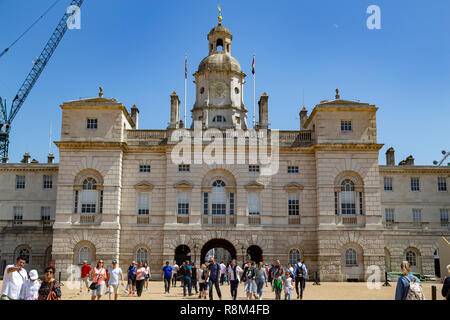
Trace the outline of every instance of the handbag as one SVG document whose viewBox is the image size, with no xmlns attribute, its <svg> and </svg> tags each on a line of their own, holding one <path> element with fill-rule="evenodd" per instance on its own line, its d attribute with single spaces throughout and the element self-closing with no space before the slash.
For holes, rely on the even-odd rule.
<svg viewBox="0 0 450 320">
<path fill-rule="evenodd" d="M 50 288 L 50 291 L 46 299 L 47 300 L 60 300 L 59 296 L 58 298 L 56 292 L 53 291 L 54 282 L 56 281 L 52 281 Z"/>
<path fill-rule="evenodd" d="M 98 283 L 98 281 L 100 277 L 103 270 L 104 269 L 100 269 L 99 275 L 97 277 L 96 281 L 91 283 L 89 287 L 92 290 L 97 290 L 99 286 Z"/>
</svg>

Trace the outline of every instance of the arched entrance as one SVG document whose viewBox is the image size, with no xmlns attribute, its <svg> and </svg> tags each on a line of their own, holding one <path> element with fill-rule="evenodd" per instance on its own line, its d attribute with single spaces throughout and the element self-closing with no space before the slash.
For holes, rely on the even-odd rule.
<svg viewBox="0 0 450 320">
<path fill-rule="evenodd" d="M 259 246 L 253 245 L 247 248 L 247 256 L 249 259 L 258 263 L 263 261 L 263 254 L 262 250 Z"/>
<path fill-rule="evenodd" d="M 200 263 L 203 263 L 212 256 L 219 262 L 223 260 L 225 263 L 229 262 L 233 259 L 237 259 L 236 250 L 232 244 L 228 241 L 224 239 L 213 239 L 205 243 L 201 250 L 201 256 Z"/>
<path fill-rule="evenodd" d="M 175 250 L 175 255 L 174 259 L 178 265 L 181 265 L 183 261 L 190 260 L 191 251 L 189 247 L 186 245 L 179 245 Z"/>
</svg>

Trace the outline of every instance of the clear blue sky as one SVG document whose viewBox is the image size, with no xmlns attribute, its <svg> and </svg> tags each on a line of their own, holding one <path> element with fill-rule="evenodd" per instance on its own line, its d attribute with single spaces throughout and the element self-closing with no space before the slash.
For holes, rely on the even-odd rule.
<svg viewBox="0 0 450 320">
<path fill-rule="evenodd" d="M 202 58 L 208 54 L 207 33 L 217 22 L 217 3 L 223 8 L 223 23 L 233 34 L 232 55 L 237 58 L 248 77 L 244 95 L 246 107 L 252 110 L 251 54 L 256 53 L 257 97 L 266 91 L 269 95 L 269 120 L 273 129 L 298 130 L 299 124 L 298 115 L 304 94 L 304 103 L 309 112 L 320 100 L 333 98 L 335 88 L 340 88 L 342 99 L 355 99 L 377 105 L 378 142 L 386 145 L 380 152 L 380 164 L 385 164 L 384 151 L 392 145 L 396 150 L 396 163 L 412 154 L 418 164 L 431 165 L 433 160 L 441 160 L 441 149 L 450 149 L 450 19 L 450 0 L 417 1 L 346 0 L 296 1 L 237 1 L 233 0 L 211 1 L 125 1 L 85 0 L 82 7 L 81 30 L 68 30 L 13 123 L 10 150 L 10 162 L 19 162 L 26 151 L 41 162 L 45 161 L 48 148 L 50 121 L 53 125 L 53 140 L 59 140 L 61 123 L 61 102 L 96 96 L 100 85 L 104 88 L 104 97 L 115 97 L 129 108 L 134 104 L 140 108 L 140 129 L 165 129 L 169 120 L 170 94 L 175 90 L 183 101 L 184 83 L 184 54 L 188 53 L 188 110 L 192 107 L 194 100 L 193 74 Z M 0 60 L 0 95 L 10 103 L 32 66 L 32 62 L 40 53 L 70 1 L 63 0 Z M 0 51 L 17 38 L 54 0 L 0 0 Z M 366 28 L 367 6 L 375 4 L 381 8 L 381 30 L 370 30 Z M 53 144 L 52 151 L 57 154 L 57 148 Z"/>
</svg>

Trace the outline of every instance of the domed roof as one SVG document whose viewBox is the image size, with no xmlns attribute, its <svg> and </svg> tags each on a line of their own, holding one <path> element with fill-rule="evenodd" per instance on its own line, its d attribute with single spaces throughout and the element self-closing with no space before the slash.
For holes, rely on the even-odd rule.
<svg viewBox="0 0 450 320">
<path fill-rule="evenodd" d="M 216 71 L 232 71 L 240 73 L 241 71 L 241 67 L 238 61 L 229 54 L 223 53 L 216 53 L 208 56 L 202 60 L 199 66 L 198 71 L 199 72 L 207 70 Z"/>
<path fill-rule="evenodd" d="M 219 23 L 216 27 L 212 28 L 209 34 L 208 35 L 208 39 L 211 34 L 218 33 L 225 33 L 231 36 L 229 29 L 228 29 L 221 24 Z"/>
</svg>

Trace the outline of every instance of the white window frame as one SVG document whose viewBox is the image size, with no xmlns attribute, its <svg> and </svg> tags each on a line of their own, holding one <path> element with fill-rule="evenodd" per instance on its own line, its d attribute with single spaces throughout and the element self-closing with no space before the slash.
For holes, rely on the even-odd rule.
<svg viewBox="0 0 450 320">
<path fill-rule="evenodd" d="M 137 249 L 135 255 L 136 261 L 137 263 L 141 262 L 144 263 L 148 263 L 148 250 L 146 248 L 142 247 Z M 143 255 L 145 258 L 146 259 L 142 259 Z"/>
<path fill-rule="evenodd" d="M 87 118 L 86 121 L 86 129 L 90 130 L 94 130 L 98 129 L 98 118 Z"/>
<path fill-rule="evenodd" d="M 301 259 L 301 252 L 300 250 L 296 248 L 293 248 L 289 250 L 288 255 L 288 263 L 292 264 L 290 265 L 294 265 L 296 264 L 298 259 Z"/>
<path fill-rule="evenodd" d="M 84 260 L 86 260 L 88 264 L 91 264 L 91 248 L 87 246 L 84 246 L 80 248 L 78 252 L 78 264 L 81 265 L 82 265 Z"/>
<path fill-rule="evenodd" d="M 299 217 L 300 215 L 300 195 L 297 193 L 288 193 L 288 203 L 287 201 L 288 207 L 288 217 Z"/>
<path fill-rule="evenodd" d="M 248 169 L 250 173 L 259 173 L 260 171 L 260 165 L 249 165 Z"/>
<path fill-rule="evenodd" d="M 422 216 L 421 211 L 423 210 L 419 209 L 412 209 L 413 221 L 415 223 L 421 223 L 422 221 Z"/>
<path fill-rule="evenodd" d="M 139 172 L 142 173 L 150 173 L 151 171 L 151 165 L 139 165 Z"/>
<path fill-rule="evenodd" d="M 358 256 L 356 250 L 352 248 L 348 248 L 345 252 L 345 263 L 346 267 L 351 267 L 358 266 Z"/>
<path fill-rule="evenodd" d="M 395 221 L 394 216 L 394 209 L 392 208 L 385 208 L 385 222 L 388 223 L 393 223 Z"/>
<path fill-rule="evenodd" d="M 41 220 L 43 221 L 47 221 L 51 220 L 51 208 L 49 207 L 41 207 Z"/>
<path fill-rule="evenodd" d="M 295 165 L 289 165 L 287 168 L 287 173 L 290 174 L 298 174 L 299 172 L 299 166 Z"/>
<path fill-rule="evenodd" d="M 447 186 L 446 177 L 438 177 L 438 192 L 447 192 Z"/>
<path fill-rule="evenodd" d="M 384 191 L 392 192 L 393 190 L 393 178 L 391 177 L 384 177 Z"/>
<path fill-rule="evenodd" d="M 352 124 L 352 120 L 341 120 L 341 124 L 340 129 L 341 127 L 341 132 L 352 132 L 353 130 Z"/>
<path fill-rule="evenodd" d="M 449 221 L 449 214 L 448 209 L 440 209 L 440 222 L 443 223 L 448 223 Z"/>
<path fill-rule="evenodd" d="M 22 190 L 25 189 L 26 185 L 26 179 L 25 175 L 16 175 L 16 182 L 15 180 L 16 188 L 14 189 L 18 190 Z"/>
<path fill-rule="evenodd" d="M 14 208 L 13 206 L 13 219 L 16 223 L 21 224 L 22 224 L 23 218 L 23 207 L 19 206 L 15 206 Z M 18 223 L 19 222 L 21 223 Z"/>
<path fill-rule="evenodd" d="M 178 172 L 190 172 L 190 165 L 188 164 L 179 164 L 178 167 Z"/>
<path fill-rule="evenodd" d="M 420 192 L 420 178 L 416 177 L 411 177 L 410 182 L 411 191 L 414 192 Z"/>
<path fill-rule="evenodd" d="M 178 192 L 177 197 L 177 215 L 182 216 L 189 216 L 190 210 L 189 192 Z"/>
<path fill-rule="evenodd" d="M 260 193 L 258 192 L 249 192 L 248 195 L 248 215 L 251 216 L 260 216 L 261 214 L 261 200 Z"/>
<path fill-rule="evenodd" d="M 405 254 L 405 260 L 409 263 L 411 267 L 416 267 L 417 265 L 417 255 L 414 251 L 410 250 L 408 250 Z"/>
<path fill-rule="evenodd" d="M 150 193 L 146 193 L 142 192 L 143 193 L 138 193 L 137 200 L 137 215 L 140 216 L 149 216 L 150 214 Z"/>
</svg>

